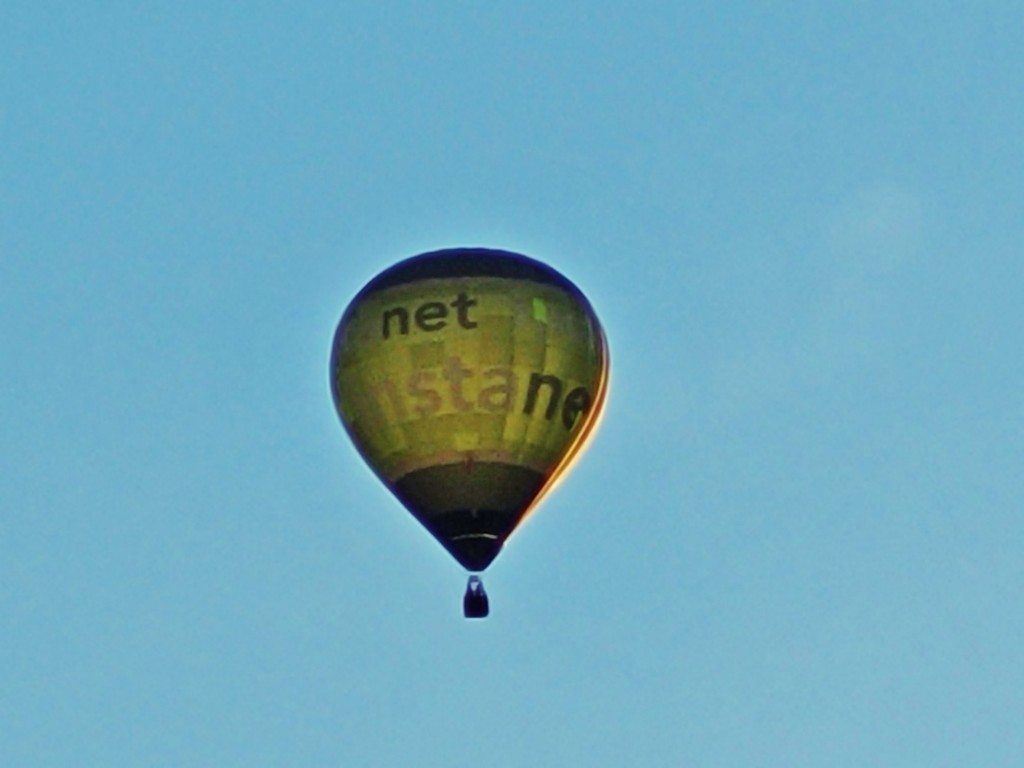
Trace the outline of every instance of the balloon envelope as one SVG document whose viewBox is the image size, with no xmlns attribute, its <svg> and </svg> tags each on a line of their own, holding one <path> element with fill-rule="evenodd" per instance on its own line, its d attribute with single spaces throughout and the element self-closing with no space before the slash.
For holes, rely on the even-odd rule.
<svg viewBox="0 0 1024 768">
<path fill-rule="evenodd" d="M 601 413 L 608 382 L 608 353 L 604 333 L 587 299 L 570 281 L 548 266 L 516 253 L 478 248 L 463 248 L 432 252 L 408 259 L 379 274 L 362 289 L 343 314 L 335 335 L 330 366 L 332 393 L 339 416 L 359 452 L 389 489 L 467 570 L 482 571 L 492 562 L 511 533 L 578 453 Z"/>
</svg>

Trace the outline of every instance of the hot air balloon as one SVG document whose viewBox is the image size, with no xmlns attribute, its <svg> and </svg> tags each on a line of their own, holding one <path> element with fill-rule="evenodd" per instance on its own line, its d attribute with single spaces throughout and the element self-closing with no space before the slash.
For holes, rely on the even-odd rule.
<svg viewBox="0 0 1024 768">
<path fill-rule="evenodd" d="M 456 248 L 425 253 L 402 261 L 376 276 L 356 295 L 341 318 L 333 342 L 330 369 L 332 395 L 339 417 L 360 454 L 397 499 L 471 575 L 463 603 L 466 618 L 481 618 L 489 613 L 488 600 L 479 576 L 497 556 L 508 538 L 570 465 L 594 430 L 606 396 L 609 365 L 606 337 L 589 302 L 575 285 L 551 267 L 520 254 L 485 248 Z"/>
</svg>

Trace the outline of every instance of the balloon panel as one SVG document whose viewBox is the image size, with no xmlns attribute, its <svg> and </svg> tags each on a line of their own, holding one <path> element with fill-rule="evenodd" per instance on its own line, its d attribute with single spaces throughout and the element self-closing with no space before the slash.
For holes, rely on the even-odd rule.
<svg viewBox="0 0 1024 768">
<path fill-rule="evenodd" d="M 332 383 L 338 412 L 363 457 L 398 497 L 467 569 L 482 570 L 496 555 L 504 541 L 580 443 L 601 406 L 605 387 L 607 354 L 603 334 L 585 298 L 558 273 L 522 257 L 486 251 L 441 252 L 444 269 L 423 269 L 432 255 L 416 258 L 382 274 L 358 295 L 339 325 L 332 362 Z"/>
</svg>

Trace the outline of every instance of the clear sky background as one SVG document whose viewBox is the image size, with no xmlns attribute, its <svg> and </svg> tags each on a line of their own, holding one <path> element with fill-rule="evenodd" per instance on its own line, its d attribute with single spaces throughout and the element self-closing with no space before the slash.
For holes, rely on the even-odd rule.
<svg viewBox="0 0 1024 768">
<path fill-rule="evenodd" d="M 556 766 L 986 766 L 1024 765 L 1024 347 L 1024 144 L 1024 14 L 1016 2 L 415 2 L 12 2 L 0 5 L 0 759 L 4 768 L 78 766 Z M 554 265 L 587 292 L 608 332 L 614 377 L 605 421 L 590 450 L 485 575 L 493 616 L 480 623 L 461 618 L 464 573 L 382 488 L 346 440 L 329 399 L 327 364 L 333 329 L 348 300 L 378 271 L 411 254 L 458 244 L 516 249 Z"/>
</svg>

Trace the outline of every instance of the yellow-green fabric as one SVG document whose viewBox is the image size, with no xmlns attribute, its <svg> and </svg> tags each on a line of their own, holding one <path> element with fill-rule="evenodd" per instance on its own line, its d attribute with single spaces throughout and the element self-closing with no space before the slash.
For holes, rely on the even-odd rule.
<svg viewBox="0 0 1024 768">
<path fill-rule="evenodd" d="M 587 412 L 594 406 L 605 371 L 602 333 L 574 297 L 557 287 L 528 280 L 480 277 L 423 280 L 368 294 L 353 310 L 341 334 L 334 374 L 339 413 L 368 461 L 390 483 L 411 471 L 434 465 L 478 461 L 511 463 L 546 473 L 561 457 L 586 420 Z"/>
<path fill-rule="evenodd" d="M 360 453 L 406 508 L 469 570 L 484 570 L 495 557 L 510 534 L 570 464 L 596 423 L 607 389 L 608 354 L 603 332 L 586 299 L 570 282 L 550 268 L 520 255 L 479 249 L 459 249 L 416 256 L 382 273 L 369 283 L 347 309 L 336 333 L 331 366 L 332 388 L 338 413 Z"/>
</svg>

